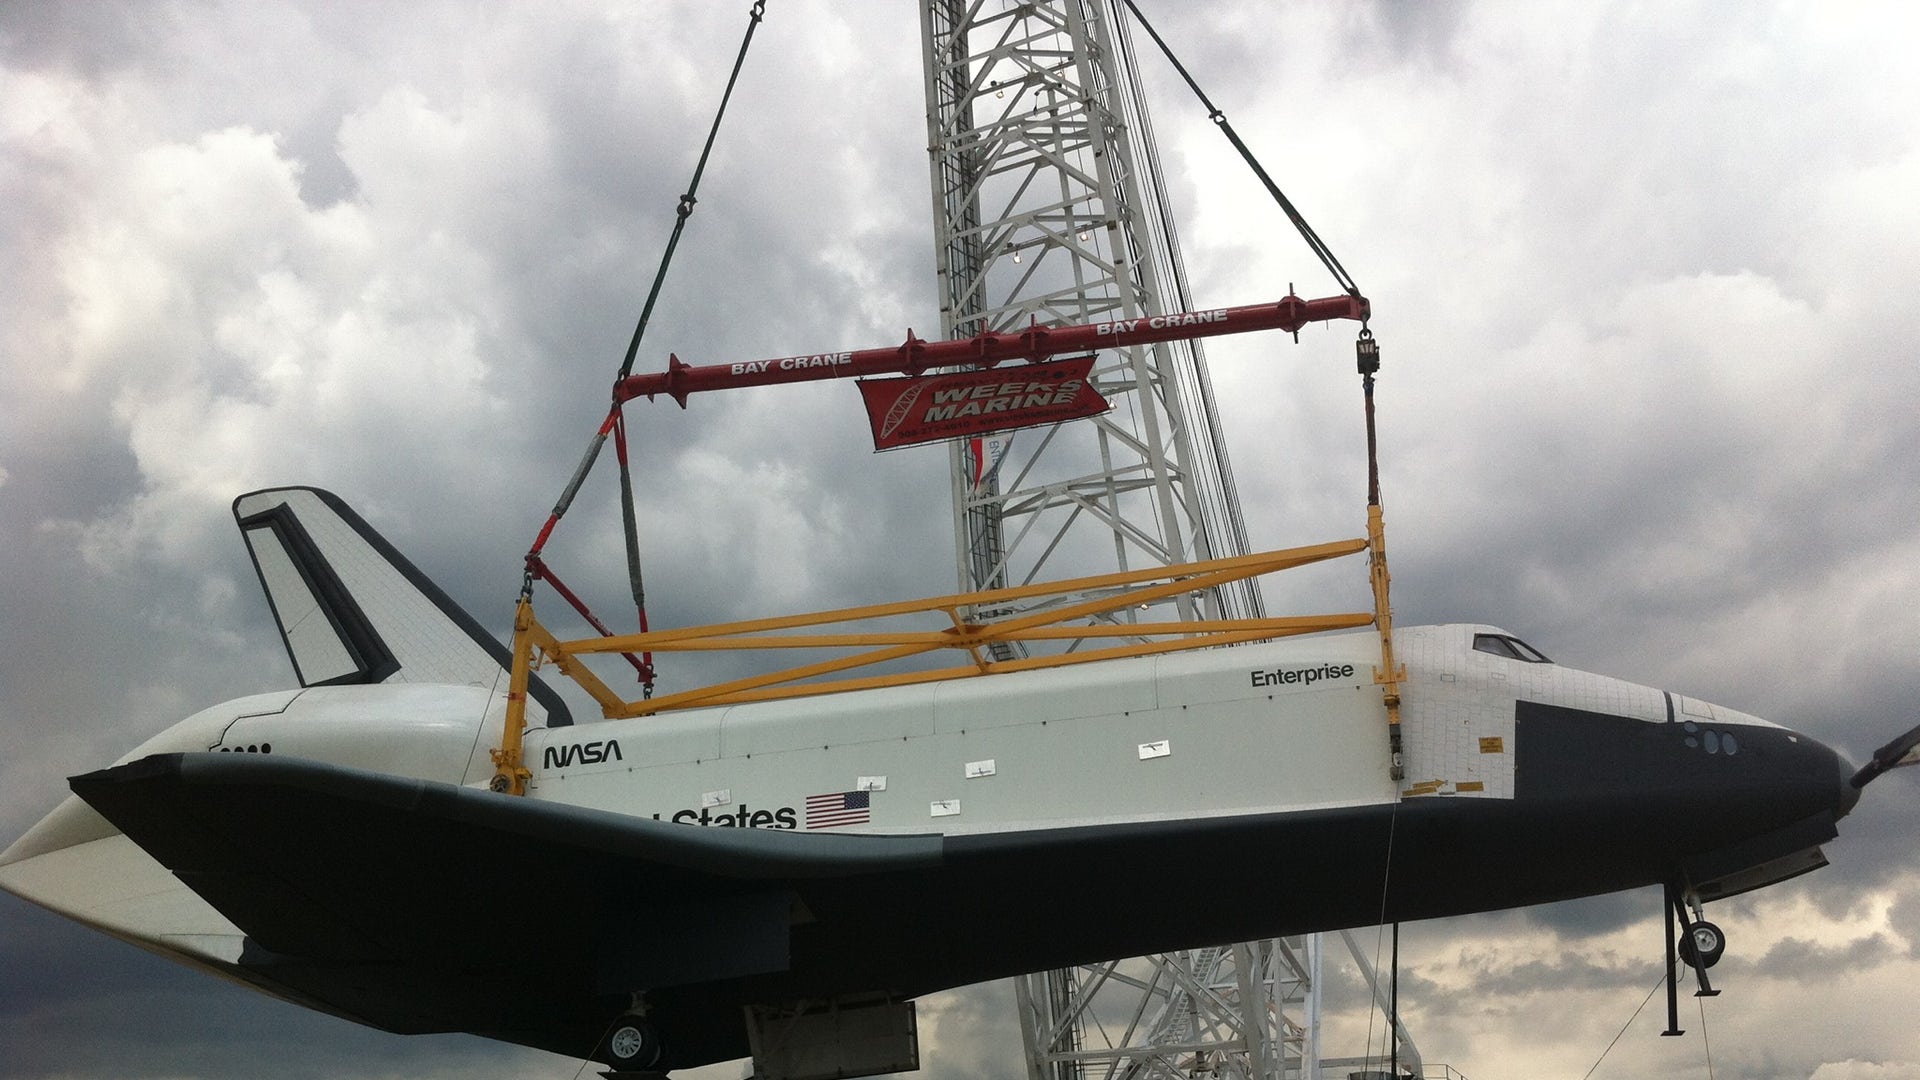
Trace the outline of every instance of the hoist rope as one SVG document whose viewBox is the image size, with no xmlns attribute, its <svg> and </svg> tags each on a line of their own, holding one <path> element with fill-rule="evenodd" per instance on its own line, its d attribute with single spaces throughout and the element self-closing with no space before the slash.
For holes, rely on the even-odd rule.
<svg viewBox="0 0 1920 1080">
<path fill-rule="evenodd" d="M 665 248 L 633 335 L 615 381 L 616 385 L 629 374 L 659 295 L 673 255 L 695 203 L 698 186 L 755 31 L 764 16 L 765 0 L 756 0 L 749 12 L 749 23 L 687 191 L 679 198 L 675 224 Z M 597 432 L 530 551 L 530 556 L 537 556 L 556 523 L 568 510 L 613 428 L 620 406 L 617 399 L 610 415 Z M 628 478 L 623 474 L 623 486 Z"/>
<path fill-rule="evenodd" d="M 1362 380 L 1367 459 L 1368 463 L 1367 507 L 1381 506 L 1381 493 L 1379 477 L 1379 460 L 1374 391 L 1375 377 L 1379 364 L 1378 346 L 1373 340 L 1372 330 L 1362 327 L 1357 345 L 1358 367 Z"/>
<path fill-rule="evenodd" d="M 1132 0 L 1121 0 L 1207 110 L 1209 119 L 1216 124 L 1296 228 L 1311 249 L 1334 277 L 1339 286 L 1350 295 L 1359 297 L 1363 294 L 1329 248 L 1280 189 L 1233 127 L 1224 114 L 1207 95 Z"/>
<path fill-rule="evenodd" d="M 755 0 L 749 11 L 749 20 L 724 90 L 687 189 L 677 204 L 675 223 L 614 384 L 629 376 L 678 242 L 697 201 L 697 190 L 756 30 L 764 16 L 765 0 Z M 614 424 L 622 507 L 622 519 L 630 589 L 641 633 L 647 632 L 648 627 L 633 487 L 623 418 Z M 644 653 L 638 664 L 644 697 L 652 697 L 655 676 L 651 653 Z M 617 417 L 622 410 L 617 398 L 613 408 Z"/>
<path fill-rule="evenodd" d="M 669 266 L 687 220 L 693 211 L 698 187 L 756 29 L 764 16 L 765 0 L 756 0 L 750 9 L 748 26 L 739 48 L 720 103 L 714 117 L 687 190 L 680 198 L 676 211 L 676 223 L 662 254 L 662 258 L 616 380 L 626 378 L 630 373 Z"/>
<path fill-rule="evenodd" d="M 522 595 L 529 596 L 536 576 L 558 583 L 540 562 L 540 552 L 560 519 L 567 512 L 611 433 L 615 439 L 622 497 L 622 517 L 630 585 L 642 633 L 648 629 L 638 540 L 637 521 L 621 402 L 616 398 L 605 421 L 597 430 L 581 460 L 528 553 Z M 697 191 L 757 27 L 764 18 L 765 0 L 755 0 L 749 10 L 748 23 L 687 189 L 678 199 L 674 226 L 670 234 L 615 380 L 615 386 L 630 375 L 674 254 L 697 201 Z M 650 697 L 653 685 L 652 656 L 648 653 L 637 659 L 629 655 Z M 588 614 L 588 618 L 604 635 L 609 632 Z M 576 608 L 584 607 L 572 599 Z"/>
</svg>

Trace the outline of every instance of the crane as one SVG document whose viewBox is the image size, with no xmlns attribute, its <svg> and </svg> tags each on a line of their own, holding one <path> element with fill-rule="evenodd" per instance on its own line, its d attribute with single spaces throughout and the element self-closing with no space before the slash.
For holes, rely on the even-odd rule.
<svg viewBox="0 0 1920 1080">
<path fill-rule="evenodd" d="M 921 10 L 936 277 L 944 336 L 956 337 L 1065 323 L 1148 318 L 1193 309 L 1122 0 L 1066 0 L 997 4 L 973 0 L 924 0 Z M 1127 345 L 1104 352 L 1093 371 L 1094 386 L 1116 403 L 1108 414 L 1039 431 L 956 442 L 950 464 L 958 579 L 963 590 L 1024 585 L 1064 566 L 1080 574 L 1243 554 L 1249 546 L 1202 346 L 1193 339 Z M 1322 1067 L 1319 1028 L 1326 940 L 1313 934 L 1037 973 L 1015 981 L 1030 1078 L 1060 1080 L 1093 1075 L 1186 1075 L 1201 1066 L 1232 1077 L 1317 1077 Z M 1260 616 L 1258 587 L 1246 582 L 1168 599 L 1183 618 Z M 1184 889 L 1187 883 L 1138 880 L 1116 867 L 1113 888 Z M 1095 1017 L 1127 1016 L 1117 1040 L 1097 1046 Z M 1365 952 L 1349 934 L 1344 941 L 1370 987 L 1379 986 Z M 1400 1029 L 1398 1061 L 1418 1067 L 1418 1050 Z M 1220 866 L 1195 869 L 1197 878 L 1236 871 Z"/>
</svg>

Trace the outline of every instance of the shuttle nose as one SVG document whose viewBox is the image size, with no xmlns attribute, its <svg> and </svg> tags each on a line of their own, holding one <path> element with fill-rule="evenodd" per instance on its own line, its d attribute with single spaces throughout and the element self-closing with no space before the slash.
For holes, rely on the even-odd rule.
<svg viewBox="0 0 1920 1080">
<path fill-rule="evenodd" d="M 41 855 L 47 855 L 118 834 L 118 830 L 76 796 L 69 796 L 48 815 L 0 853 L 0 866 L 13 865 Z"/>
<path fill-rule="evenodd" d="M 1845 817 L 1853 809 L 1860 799 L 1862 786 L 1858 782 L 1858 772 L 1845 756 L 1835 751 L 1834 756 L 1838 769 L 1837 779 L 1838 797 L 1834 811 L 1835 819 Z"/>
<path fill-rule="evenodd" d="M 1807 735 L 1789 732 L 1792 748 L 1789 767 L 1815 786 L 1803 788 L 1808 796 L 1820 799 L 1820 804 L 1830 808 L 1835 820 L 1846 816 L 1858 802 L 1860 797 L 1859 777 L 1855 768 L 1845 755 L 1826 743 Z M 1820 797 L 1821 789 L 1830 781 L 1825 797 Z"/>
<path fill-rule="evenodd" d="M 236 963 L 242 947 L 242 934 L 212 907 L 78 797 L 71 797 L 0 854 L 0 888 L 35 904 L 120 937 L 198 962 Z"/>
<path fill-rule="evenodd" d="M 96 875 L 88 857 L 99 841 L 120 836 L 119 831 L 79 798 L 70 796 L 48 815 L 0 853 L 0 889 L 59 913 L 86 921 L 96 897 L 108 889 L 108 883 L 119 884 L 114 878 Z"/>
</svg>

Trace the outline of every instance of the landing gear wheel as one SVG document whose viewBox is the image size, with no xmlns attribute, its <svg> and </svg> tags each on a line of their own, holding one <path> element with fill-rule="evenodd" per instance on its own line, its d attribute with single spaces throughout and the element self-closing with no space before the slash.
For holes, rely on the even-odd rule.
<svg viewBox="0 0 1920 1080">
<path fill-rule="evenodd" d="M 643 1018 L 626 1015 L 613 1025 L 596 1057 L 612 1065 L 621 1073 L 645 1071 L 656 1065 L 660 1057 L 660 1044 L 652 1028 Z"/>
<path fill-rule="evenodd" d="M 1714 923 L 1699 921 L 1692 924 L 1686 936 L 1679 942 L 1678 949 L 1682 960 L 1691 965 L 1697 962 L 1701 968 L 1710 968 L 1715 966 L 1724 953 L 1726 942 L 1724 934 Z"/>
</svg>

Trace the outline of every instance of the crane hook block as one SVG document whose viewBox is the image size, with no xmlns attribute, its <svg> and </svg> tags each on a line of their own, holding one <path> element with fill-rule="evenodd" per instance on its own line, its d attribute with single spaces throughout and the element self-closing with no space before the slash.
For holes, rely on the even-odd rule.
<svg viewBox="0 0 1920 1080">
<path fill-rule="evenodd" d="M 1356 349 L 1358 373 L 1364 376 L 1377 373 L 1380 366 L 1380 360 L 1378 342 L 1368 333 L 1364 333 L 1356 340 Z"/>
</svg>

